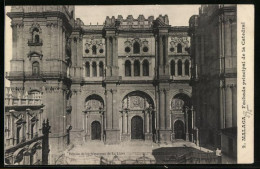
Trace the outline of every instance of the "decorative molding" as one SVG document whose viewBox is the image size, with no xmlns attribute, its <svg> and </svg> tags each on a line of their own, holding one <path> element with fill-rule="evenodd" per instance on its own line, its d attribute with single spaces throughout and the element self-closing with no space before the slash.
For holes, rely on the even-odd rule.
<svg viewBox="0 0 260 169">
<path fill-rule="evenodd" d="M 39 33 L 42 33 L 42 30 L 39 24 L 37 23 L 33 23 L 30 28 L 29 31 L 31 33 L 33 33 L 34 28 L 37 28 L 39 31 Z"/>
<path fill-rule="evenodd" d="M 39 57 L 41 61 L 43 56 L 42 51 L 38 52 L 34 51 L 30 51 L 27 55 L 27 56 L 29 59 L 30 61 L 32 57 Z"/>
</svg>

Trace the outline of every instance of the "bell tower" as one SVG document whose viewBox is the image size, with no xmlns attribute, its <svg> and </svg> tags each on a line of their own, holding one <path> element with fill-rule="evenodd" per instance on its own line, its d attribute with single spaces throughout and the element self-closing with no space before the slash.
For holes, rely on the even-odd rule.
<svg viewBox="0 0 260 169">
<path fill-rule="evenodd" d="M 71 64 L 70 35 L 72 31 L 74 23 L 74 6 L 66 6 L 11 6 L 11 12 L 6 14 L 11 18 L 12 36 L 12 55 L 10 72 L 7 73 L 7 79 L 10 80 L 10 86 L 13 92 L 23 93 L 23 91 L 37 91 L 42 93 L 43 101 L 45 103 L 44 112 L 44 118 L 49 119 L 51 128 L 50 139 L 50 160 L 56 160 L 55 156 L 58 152 L 63 150 L 67 143 L 68 132 L 67 129 L 70 124 L 70 113 L 68 109 L 70 96 L 69 97 L 71 80 L 67 71 Z"/>
</svg>

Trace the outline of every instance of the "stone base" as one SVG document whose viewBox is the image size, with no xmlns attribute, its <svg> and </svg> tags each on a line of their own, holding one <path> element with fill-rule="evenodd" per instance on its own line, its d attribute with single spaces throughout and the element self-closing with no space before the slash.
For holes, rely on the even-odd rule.
<svg viewBox="0 0 260 169">
<path fill-rule="evenodd" d="M 90 134 L 86 134 L 85 137 L 85 142 L 87 142 L 91 140 L 91 138 Z"/>
<path fill-rule="evenodd" d="M 120 142 L 120 130 L 118 129 L 107 129 L 105 132 L 105 144 L 110 144 L 108 145 L 115 144 L 119 144 Z"/>
<path fill-rule="evenodd" d="M 50 164 L 54 164 L 57 162 L 55 162 L 60 154 L 66 149 L 68 145 L 67 144 L 67 135 L 65 134 L 60 134 L 56 133 L 49 136 L 49 148 L 50 150 L 49 155 L 49 159 L 48 163 Z"/>
<path fill-rule="evenodd" d="M 189 141 L 189 133 L 186 133 L 186 141 Z"/>
<path fill-rule="evenodd" d="M 76 144 L 82 143 L 84 140 L 84 134 L 85 134 L 83 130 L 71 130 L 70 133 L 70 139 L 71 143 Z"/>
<path fill-rule="evenodd" d="M 121 140 L 122 142 L 127 141 L 131 140 L 130 139 L 130 134 L 123 133 L 121 136 Z"/>
<path fill-rule="evenodd" d="M 168 142 L 168 143 L 171 142 L 171 132 L 173 131 L 169 130 L 159 130 L 158 135 L 159 133 L 159 143 Z"/>
<path fill-rule="evenodd" d="M 175 132 L 171 133 L 171 141 L 173 142 L 175 139 L 175 133 L 173 133 Z"/>
<path fill-rule="evenodd" d="M 152 141 L 153 140 L 153 136 L 152 133 L 145 133 L 145 141 Z"/>
</svg>

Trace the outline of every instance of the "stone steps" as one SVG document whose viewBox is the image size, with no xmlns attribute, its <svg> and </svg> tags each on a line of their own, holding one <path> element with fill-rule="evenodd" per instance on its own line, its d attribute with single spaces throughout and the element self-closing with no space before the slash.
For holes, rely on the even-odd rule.
<svg viewBox="0 0 260 169">
<path fill-rule="evenodd" d="M 167 164 L 175 164 L 179 163 L 176 160 L 180 157 L 192 151 L 201 152 L 194 143 L 183 141 L 178 141 L 173 143 L 167 144 L 159 144 L 151 142 L 140 141 L 134 141 L 124 142 L 118 145 L 106 145 L 102 142 L 91 142 L 85 143 L 80 145 L 80 144 L 75 145 L 72 149 L 65 151 L 64 162 L 66 164 L 89 164 L 93 165 L 106 164 Z"/>
</svg>

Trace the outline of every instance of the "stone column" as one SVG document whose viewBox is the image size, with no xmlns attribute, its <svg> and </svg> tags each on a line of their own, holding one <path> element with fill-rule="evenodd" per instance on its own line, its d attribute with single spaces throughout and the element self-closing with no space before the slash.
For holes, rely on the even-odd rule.
<svg viewBox="0 0 260 169">
<path fill-rule="evenodd" d="M 191 76 L 191 60 L 189 60 L 189 76 Z"/>
<path fill-rule="evenodd" d="M 177 65 L 178 60 L 176 60 L 175 63 L 175 75 L 177 78 L 178 74 L 178 63 Z"/>
<path fill-rule="evenodd" d="M 92 123 L 90 123 L 90 118 L 88 118 L 89 116 L 89 112 L 86 112 L 86 125 L 85 123 L 86 127 L 86 134 L 88 135 L 92 134 L 90 132 L 91 127 L 88 127 L 88 125 Z"/>
<path fill-rule="evenodd" d="M 155 78 L 158 77 L 158 61 L 159 57 L 158 50 L 158 35 L 156 34 L 154 38 L 155 40 L 155 63 L 154 72 L 154 76 Z"/>
<path fill-rule="evenodd" d="M 128 112 L 126 116 L 127 126 L 127 134 L 130 134 L 130 125 L 129 127 L 130 123 L 129 119 L 129 115 Z"/>
<path fill-rule="evenodd" d="M 169 92 L 170 94 L 169 90 L 166 90 L 165 93 L 165 98 L 166 96 L 165 103 L 165 125 L 166 123 L 165 127 L 167 130 L 171 130 L 170 123 L 171 123 L 171 119 L 170 114 L 171 116 L 170 111 L 170 99 Z"/>
<path fill-rule="evenodd" d="M 131 75 L 133 78 L 134 74 L 134 63 L 131 63 Z"/>
<path fill-rule="evenodd" d="M 106 66 L 110 66 L 111 65 L 110 62 L 110 46 L 109 37 L 106 37 L 105 41 L 106 39 Z"/>
<path fill-rule="evenodd" d="M 124 133 L 124 114 L 125 114 L 124 110 L 120 111 L 122 113 L 121 116 L 121 120 L 122 124 L 121 125 L 122 129 L 122 133 Z"/>
<path fill-rule="evenodd" d="M 86 126 L 86 113 L 87 112 L 83 111 L 83 127 L 84 133 L 87 133 Z"/>
<path fill-rule="evenodd" d="M 146 119 L 145 117 L 146 121 L 146 133 L 149 133 L 150 132 L 149 127 L 150 120 L 149 119 L 149 111 L 146 111 Z"/>
<path fill-rule="evenodd" d="M 116 100 L 118 99 L 117 94 L 117 90 L 114 89 L 111 91 L 112 95 L 112 128 L 115 129 L 119 129 L 119 116 L 118 112 L 119 114 L 118 107 L 118 103 L 120 103 Z"/>
<path fill-rule="evenodd" d="M 30 129 L 30 116 L 29 118 L 30 109 L 26 109 L 26 115 L 25 115 L 27 123 L 26 124 L 27 128 L 26 126 L 26 131 L 27 137 L 25 138 L 30 139 L 30 134 L 31 136 Z"/>
<path fill-rule="evenodd" d="M 160 65 L 163 65 L 163 56 L 164 58 L 163 53 L 163 47 L 162 36 L 159 36 L 159 57 L 160 63 L 159 61 Z"/>
<path fill-rule="evenodd" d="M 123 119 L 123 130 L 124 128 L 123 133 L 127 133 L 127 116 L 126 118 L 127 114 L 127 110 L 124 114 Z"/>
<path fill-rule="evenodd" d="M 192 129 L 191 134 L 191 139 L 192 143 L 194 140 L 193 136 L 194 128 L 194 110 L 192 106 L 191 109 L 191 121 L 192 125 L 191 123 L 192 128 L 191 131 Z"/>
<path fill-rule="evenodd" d="M 112 54 L 111 58 L 112 57 L 111 63 L 112 61 L 111 66 L 115 66 L 116 65 L 115 61 L 116 63 L 115 59 L 116 61 L 115 54 L 116 56 L 115 50 L 116 52 L 116 44 L 115 46 L 116 41 L 116 37 L 114 37 L 116 36 L 112 37 L 112 52 L 113 50 Z"/>
<path fill-rule="evenodd" d="M 199 130 L 200 129 L 196 128 L 196 145 L 199 146 L 200 146 L 199 140 L 200 142 L 199 135 Z"/>
<path fill-rule="evenodd" d="M 165 129 L 165 108 L 164 110 L 165 106 L 165 97 L 163 89 L 160 89 L 159 93 L 160 95 L 160 103 L 159 107 L 160 106 L 159 112 L 160 126 L 159 124 L 160 128 L 161 129 Z"/>
<path fill-rule="evenodd" d="M 231 38 L 231 30 L 232 26 L 231 28 L 230 18 L 225 18 L 224 23 L 224 42 L 225 48 L 224 46 L 225 53 L 225 57 L 226 59 L 230 57 L 231 57 L 231 51 L 232 49 L 231 44 L 232 46 L 231 40 L 232 36 Z"/>
<path fill-rule="evenodd" d="M 118 60 L 117 56 L 118 56 L 117 52 L 118 52 L 117 48 L 118 44 L 118 40 L 117 36 L 114 36 L 113 39 L 113 57 L 114 55 L 113 62 L 113 66 L 118 66 Z"/>
<path fill-rule="evenodd" d="M 14 119 L 11 113 L 12 112 L 15 110 L 9 110 L 10 114 L 10 136 L 11 138 L 10 145 L 14 145 L 14 127 L 15 123 L 14 125 Z"/>
<path fill-rule="evenodd" d="M 106 130 L 106 113 L 107 112 L 103 111 L 103 129 Z M 104 106 L 105 108 L 105 105 Z"/>
<path fill-rule="evenodd" d="M 185 108 L 185 127 L 186 137 L 186 141 L 189 141 L 189 137 L 188 126 L 188 110 L 189 109 Z"/>
<path fill-rule="evenodd" d="M 223 108 L 225 105 L 223 101 L 223 88 L 221 85 L 219 88 L 219 102 L 220 108 L 219 106 L 220 114 L 219 120 L 220 128 L 221 129 L 225 128 L 224 127 L 224 113 Z"/>
<path fill-rule="evenodd" d="M 164 55 L 165 59 L 164 57 L 165 61 L 165 66 L 164 67 L 166 76 L 167 75 L 169 75 L 169 69 L 168 54 L 168 36 L 165 36 L 165 43 L 164 41 L 165 45 L 164 43 L 165 47 L 164 51 L 165 50 L 164 52 L 165 56 Z"/>
<path fill-rule="evenodd" d="M 182 76 L 185 76 L 185 65 L 183 61 L 182 62 Z"/>
<path fill-rule="evenodd" d="M 141 61 L 140 64 L 140 76 L 143 76 L 143 65 Z"/>
<path fill-rule="evenodd" d="M 99 62 L 96 62 L 97 70 L 96 68 L 97 72 L 97 77 L 100 77 L 100 71 Z"/>
<path fill-rule="evenodd" d="M 22 130 L 22 134 L 21 141 L 24 140 L 25 140 L 26 136 L 25 138 L 25 125 L 24 121 L 21 125 Z"/>
<path fill-rule="evenodd" d="M 225 93 L 226 96 L 225 101 L 225 128 L 233 127 L 232 126 L 232 92 L 230 86 L 228 86 L 224 89 L 226 90 Z"/>
<path fill-rule="evenodd" d="M 92 66 L 92 62 L 90 62 L 89 66 L 90 64 L 90 77 L 94 76 L 93 75 L 92 72 L 93 74 Z"/>
<path fill-rule="evenodd" d="M 106 129 L 112 129 L 112 103 L 113 105 L 112 98 L 112 94 L 110 90 L 106 90 L 106 115 L 107 113 L 106 118 Z"/>
<path fill-rule="evenodd" d="M 11 28 L 12 26 L 12 43 L 13 51 L 12 49 L 13 53 L 12 51 L 12 57 L 13 59 L 17 58 L 17 50 L 18 52 L 17 47 L 17 41 L 18 37 L 17 32 L 17 25 L 12 23 Z"/>
<path fill-rule="evenodd" d="M 172 138 L 171 136 L 173 142 L 175 139 L 175 134 L 174 127 L 174 123 L 173 122 L 170 123 L 173 123 L 172 126 Z M 171 119 L 173 119 L 172 115 L 173 117 L 173 111 L 171 114 Z"/>
<path fill-rule="evenodd" d="M 39 132 L 42 133 L 41 130 L 42 132 L 42 117 L 43 111 L 44 109 L 42 107 L 39 113 L 39 117 L 40 115 L 39 120 Z"/>
<path fill-rule="evenodd" d="M 237 88 L 238 87 L 234 86 L 232 88 L 232 127 L 237 127 Z"/>
<path fill-rule="evenodd" d="M 152 111 L 147 112 L 149 113 L 149 132 L 152 133 Z"/>
<path fill-rule="evenodd" d="M 105 138 L 104 137 L 104 122 L 103 111 L 100 112 L 101 122 L 101 138 L 103 142 Z"/>
<path fill-rule="evenodd" d="M 165 64 L 168 65 L 168 36 L 165 36 L 165 40 L 164 45 L 165 43 L 165 50 L 164 48 L 165 52 L 164 50 L 165 56 L 164 55 L 165 58 Z"/>
</svg>

